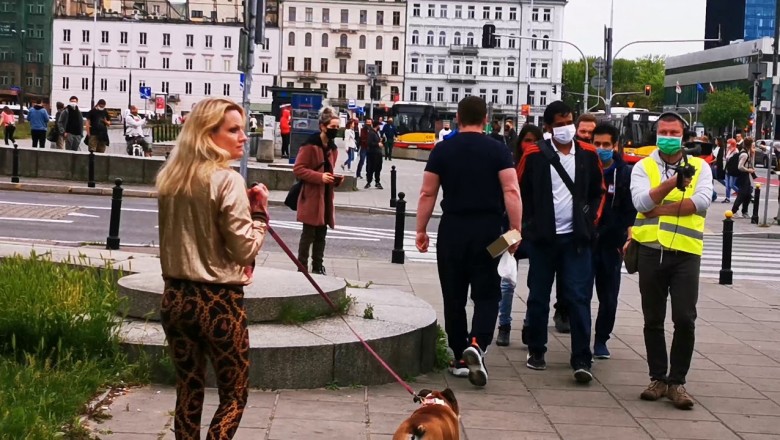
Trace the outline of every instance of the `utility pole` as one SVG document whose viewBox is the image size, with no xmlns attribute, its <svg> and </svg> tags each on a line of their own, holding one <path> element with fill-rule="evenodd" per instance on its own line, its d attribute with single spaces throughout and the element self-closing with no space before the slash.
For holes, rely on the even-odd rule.
<svg viewBox="0 0 780 440">
<path fill-rule="evenodd" d="M 19 38 L 21 44 L 20 59 L 19 89 L 17 93 L 19 108 L 19 123 L 25 122 L 25 118 L 23 110 L 25 103 L 25 91 L 26 85 L 25 80 L 26 58 L 26 29 L 21 29 L 17 32 L 14 28 L 10 31 Z M 24 21 L 21 25 L 24 26 Z"/>
<path fill-rule="evenodd" d="M 252 81 L 252 75 L 254 64 L 254 52 L 256 33 L 256 24 L 258 13 L 258 0 L 245 0 L 244 23 L 244 29 L 242 29 L 240 38 L 245 40 L 238 45 L 244 53 L 243 74 L 243 94 L 242 105 L 244 110 L 246 127 L 244 131 L 249 132 L 250 126 L 250 96 Z M 244 152 L 240 164 L 240 173 L 246 181 L 248 175 L 249 137 L 244 146 Z"/>
<path fill-rule="evenodd" d="M 95 92 L 96 70 L 96 51 L 97 29 L 98 4 L 98 0 L 94 0 L 93 17 L 93 29 L 91 39 L 92 37 L 92 54 L 91 87 L 91 102 L 90 109 L 94 108 L 95 104 Z"/>
<path fill-rule="evenodd" d="M 775 31 L 773 49 L 773 70 L 771 120 L 771 134 L 770 139 L 778 140 L 777 131 L 777 107 L 780 103 L 777 94 L 780 92 L 778 84 L 780 77 L 778 69 L 780 38 L 780 1 L 776 4 L 775 19 Z M 767 227 L 769 196 L 771 189 L 771 180 L 772 158 L 774 151 L 774 145 L 770 145 L 768 164 L 766 174 L 766 188 L 764 196 L 764 200 L 763 217 L 761 227 Z M 778 218 L 780 218 L 780 206 L 778 209 Z M 780 156 L 775 159 L 780 163 Z"/>
<path fill-rule="evenodd" d="M 611 26 L 605 28 L 606 56 L 606 64 L 605 68 L 606 72 L 605 101 L 605 114 L 609 116 L 611 113 L 611 105 L 613 86 L 613 36 L 613 30 Z"/>
</svg>

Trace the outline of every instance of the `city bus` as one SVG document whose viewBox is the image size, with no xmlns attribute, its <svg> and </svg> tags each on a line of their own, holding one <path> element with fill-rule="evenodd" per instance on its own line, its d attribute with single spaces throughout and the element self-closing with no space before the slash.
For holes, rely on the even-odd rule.
<svg viewBox="0 0 780 440">
<path fill-rule="evenodd" d="M 437 113 L 435 107 L 429 103 L 397 101 L 392 105 L 391 112 L 398 134 L 394 144 L 394 148 L 417 149 L 429 150 L 433 149 L 436 140 L 435 125 L 436 127 Z"/>
</svg>

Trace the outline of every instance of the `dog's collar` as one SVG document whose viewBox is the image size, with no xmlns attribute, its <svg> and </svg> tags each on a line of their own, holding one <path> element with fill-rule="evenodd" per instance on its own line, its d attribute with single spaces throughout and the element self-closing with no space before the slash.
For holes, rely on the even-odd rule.
<svg viewBox="0 0 780 440">
<path fill-rule="evenodd" d="M 421 406 L 438 405 L 447 405 L 447 404 L 444 400 L 439 398 L 433 397 L 430 395 L 421 400 Z"/>
</svg>

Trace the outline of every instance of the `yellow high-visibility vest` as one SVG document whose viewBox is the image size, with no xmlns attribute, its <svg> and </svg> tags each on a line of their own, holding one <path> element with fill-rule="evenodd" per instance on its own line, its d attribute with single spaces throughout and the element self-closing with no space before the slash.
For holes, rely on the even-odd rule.
<svg viewBox="0 0 780 440">
<path fill-rule="evenodd" d="M 645 217 L 642 213 L 638 213 L 632 230 L 632 238 L 641 243 L 659 243 L 663 248 L 681 251 L 702 256 L 706 211 L 678 217 L 673 215 L 650 218 Z M 643 166 L 650 180 L 650 187 L 654 188 L 660 185 L 662 177 L 657 164 L 652 157 L 646 157 L 636 166 Z M 702 168 L 707 165 L 705 161 L 697 157 L 688 157 L 688 163 L 695 167 L 696 171 L 691 183 L 686 189 L 685 194 L 689 198 L 694 193 Z M 684 193 L 675 187 L 662 201 L 663 205 L 679 202 L 683 199 Z"/>
</svg>

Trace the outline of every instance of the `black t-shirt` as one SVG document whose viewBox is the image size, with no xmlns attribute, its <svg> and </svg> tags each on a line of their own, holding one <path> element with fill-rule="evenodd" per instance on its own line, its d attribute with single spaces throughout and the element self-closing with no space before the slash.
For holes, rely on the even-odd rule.
<svg viewBox="0 0 780 440">
<path fill-rule="evenodd" d="M 432 151 L 424 171 L 435 173 L 439 176 L 443 194 L 441 205 L 444 215 L 467 216 L 485 214 L 501 218 L 505 210 L 502 187 L 499 177 L 499 171 L 513 168 L 513 160 L 509 151 L 505 145 L 486 135 L 477 133 L 461 133 L 439 143 Z"/>
<path fill-rule="evenodd" d="M 106 110 L 99 110 L 93 107 L 87 114 L 87 119 L 90 125 L 90 132 L 92 135 L 107 134 L 107 129 L 105 121 L 109 119 L 108 114 Z"/>
</svg>

